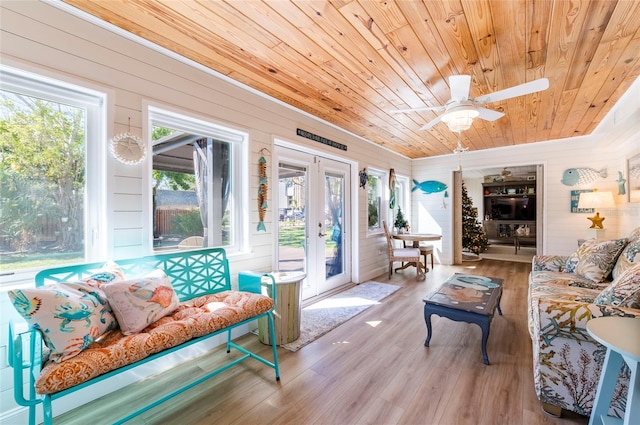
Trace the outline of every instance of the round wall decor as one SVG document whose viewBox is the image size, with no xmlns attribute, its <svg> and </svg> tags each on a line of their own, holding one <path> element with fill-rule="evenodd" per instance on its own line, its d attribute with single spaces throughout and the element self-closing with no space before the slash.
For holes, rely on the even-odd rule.
<svg viewBox="0 0 640 425">
<path fill-rule="evenodd" d="M 136 165 L 143 161 L 146 155 L 146 147 L 142 140 L 138 137 L 129 132 L 119 134 L 112 138 L 110 145 L 111 150 L 113 154 L 120 162 L 131 165 Z"/>
</svg>

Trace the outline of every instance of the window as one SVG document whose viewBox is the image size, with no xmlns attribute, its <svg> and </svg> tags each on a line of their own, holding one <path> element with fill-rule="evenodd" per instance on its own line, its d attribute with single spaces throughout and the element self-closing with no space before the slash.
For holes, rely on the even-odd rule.
<svg viewBox="0 0 640 425">
<path fill-rule="evenodd" d="M 182 249 L 192 249 L 200 247 L 225 247 L 228 251 L 242 250 L 247 236 L 242 214 L 244 201 L 242 187 L 249 172 L 241 165 L 247 162 L 241 159 L 246 155 L 247 134 L 198 119 L 155 108 L 149 107 L 149 118 L 153 153 L 152 178 L 152 188 L 153 206 L 152 211 L 154 251 Z"/>
<path fill-rule="evenodd" d="M 374 232 L 379 231 L 382 227 L 382 221 L 384 218 L 382 215 L 383 211 L 387 211 L 387 209 L 382 209 L 384 197 L 384 188 L 385 174 L 379 170 L 369 169 L 368 174 L 367 190 L 368 192 L 368 232 Z"/>
<path fill-rule="evenodd" d="M 40 268 L 76 263 L 104 258 L 106 250 L 99 237 L 104 234 L 104 220 L 97 220 L 104 207 L 102 200 L 104 193 L 104 116 L 103 107 L 105 95 L 94 91 L 7 67 L 0 67 L 0 237 L 0 271 L 3 283 L 13 283 L 29 278 Z"/>
<path fill-rule="evenodd" d="M 402 212 L 404 219 L 412 226 L 410 219 L 409 188 L 409 179 L 404 176 L 397 175 L 396 178 L 396 195 L 395 193 L 396 201 L 395 208 L 391 212 L 391 216 L 394 221 L 397 216 L 399 208 Z"/>
</svg>

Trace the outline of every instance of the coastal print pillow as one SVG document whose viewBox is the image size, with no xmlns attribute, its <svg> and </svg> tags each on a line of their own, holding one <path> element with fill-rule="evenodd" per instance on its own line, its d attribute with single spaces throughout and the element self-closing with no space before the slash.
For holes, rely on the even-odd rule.
<svg viewBox="0 0 640 425">
<path fill-rule="evenodd" d="M 606 241 L 599 241 L 592 239 L 583 243 L 574 254 L 570 256 L 565 267 L 567 273 L 571 268 L 574 273 L 587 278 L 597 283 L 603 281 L 608 277 L 612 270 L 618 257 L 627 243 L 627 239 L 622 239 Z"/>
<path fill-rule="evenodd" d="M 106 296 L 98 287 L 106 282 L 116 281 L 121 277 L 109 268 L 105 269 L 81 281 L 73 282 L 67 282 L 32 288 L 19 289 L 8 291 L 8 295 L 14 307 L 25 320 L 42 334 L 44 342 L 50 350 L 49 359 L 56 362 L 64 361 L 80 353 L 99 337 L 108 331 L 116 327 L 117 323 L 109 305 Z"/>
<path fill-rule="evenodd" d="M 139 332 L 152 323 L 174 311 L 179 305 L 179 299 L 164 271 L 158 269 L 142 278 L 116 282 L 102 286 L 117 320 L 123 335 L 131 335 Z"/>
<path fill-rule="evenodd" d="M 618 259 L 613 270 L 612 275 L 615 280 L 618 277 L 626 270 L 640 263 L 640 233 L 636 236 L 631 238 L 626 246 L 623 250 Z"/>
<path fill-rule="evenodd" d="M 598 295 L 594 301 L 595 304 L 603 304 L 636 309 L 640 309 L 640 264 L 628 269 L 617 279 L 616 279 Z"/>
</svg>

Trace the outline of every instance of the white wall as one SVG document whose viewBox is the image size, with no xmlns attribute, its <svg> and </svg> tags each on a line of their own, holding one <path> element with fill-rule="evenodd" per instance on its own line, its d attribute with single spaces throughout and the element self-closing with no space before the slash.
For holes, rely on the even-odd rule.
<svg viewBox="0 0 640 425">
<path fill-rule="evenodd" d="M 452 173 L 461 165 L 463 170 L 535 164 L 544 164 L 543 254 L 569 254 L 575 251 L 578 239 L 587 237 L 587 228 L 592 224 L 587 219 L 591 214 L 570 213 L 570 190 L 575 189 L 589 189 L 610 190 L 615 194 L 616 210 L 601 210 L 601 215 L 605 217 L 604 226 L 607 230 L 606 238 L 623 237 L 640 225 L 640 203 L 629 203 L 627 195 L 618 195 L 617 177 L 620 170 L 627 176 L 626 159 L 640 152 L 640 79 L 638 79 L 611 111 L 592 135 L 583 137 L 478 151 L 471 151 L 458 155 L 454 154 L 423 159 L 413 161 L 413 178 L 419 181 L 438 180 L 452 187 Z M 446 264 L 453 264 L 452 232 L 452 209 L 449 201 L 445 202 L 448 207 L 444 208 L 442 194 L 424 194 L 417 190 L 413 195 L 413 213 L 420 232 L 443 232 L 440 261 Z M 564 171 L 569 168 L 587 167 L 599 170 L 606 167 L 609 177 L 584 186 L 565 186 L 560 182 Z"/>
</svg>

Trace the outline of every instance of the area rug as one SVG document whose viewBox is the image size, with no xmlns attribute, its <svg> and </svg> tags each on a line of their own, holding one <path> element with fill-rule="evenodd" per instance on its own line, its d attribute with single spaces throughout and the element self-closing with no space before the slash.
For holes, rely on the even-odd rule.
<svg viewBox="0 0 640 425">
<path fill-rule="evenodd" d="M 370 281 L 355 286 L 304 308 L 301 313 L 301 323 L 300 336 L 297 340 L 281 346 L 290 351 L 296 351 L 370 307 L 380 303 L 380 301 L 400 288 L 400 286 Z"/>
</svg>

